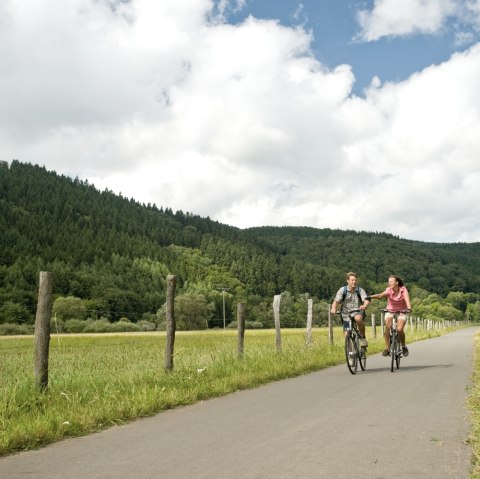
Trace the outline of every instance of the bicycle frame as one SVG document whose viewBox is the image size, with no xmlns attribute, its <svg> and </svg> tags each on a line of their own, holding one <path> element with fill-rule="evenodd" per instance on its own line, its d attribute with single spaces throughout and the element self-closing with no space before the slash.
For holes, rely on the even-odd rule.
<svg viewBox="0 0 480 479">
<path fill-rule="evenodd" d="M 393 373 L 395 364 L 397 370 L 400 368 L 400 361 L 403 356 L 403 352 L 400 340 L 398 333 L 397 325 L 398 315 L 407 313 L 407 311 L 401 311 L 395 312 L 384 310 L 384 312 L 388 313 L 393 315 L 392 322 L 389 333 L 390 347 L 391 365 L 390 369 Z"/>
<path fill-rule="evenodd" d="M 351 316 L 355 314 L 355 311 L 350 313 L 348 320 L 348 326 L 346 330 L 347 334 L 345 336 L 345 351 L 347 366 L 351 374 L 356 374 L 359 363 L 362 370 L 365 370 L 366 366 L 366 350 L 360 346 L 360 332 L 355 321 Z M 343 321 L 342 313 L 336 313 L 341 316 Z"/>
</svg>

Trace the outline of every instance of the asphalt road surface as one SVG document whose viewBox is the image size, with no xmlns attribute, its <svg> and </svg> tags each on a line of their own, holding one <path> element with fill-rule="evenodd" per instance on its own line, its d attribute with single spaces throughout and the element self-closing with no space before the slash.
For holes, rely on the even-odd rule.
<svg viewBox="0 0 480 479">
<path fill-rule="evenodd" d="M 207 479 L 360 478 L 364 479 L 403 478 L 469 478 L 471 450 L 465 443 L 470 427 L 465 399 L 472 372 L 473 338 L 477 328 L 461 330 L 435 339 L 410 344 L 410 357 L 402 360 L 401 369 L 391 374 L 389 359 L 378 355 L 367 357 L 367 371 L 352 376 L 344 364 L 318 372 L 169 411 L 85 437 L 65 440 L 41 449 L 0 458 L 0 478 L 4 479 L 153 479 Z"/>
</svg>

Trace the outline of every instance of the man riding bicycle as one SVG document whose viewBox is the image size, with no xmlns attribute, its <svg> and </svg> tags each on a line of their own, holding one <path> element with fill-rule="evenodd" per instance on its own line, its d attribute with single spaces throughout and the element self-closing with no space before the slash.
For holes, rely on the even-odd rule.
<svg viewBox="0 0 480 479">
<path fill-rule="evenodd" d="M 394 314 L 398 314 L 397 319 L 397 329 L 402 347 L 403 357 L 408 356 L 409 352 L 406 346 L 406 341 L 404 329 L 407 318 L 405 313 L 411 311 L 411 305 L 408 291 L 401 278 L 395 275 L 390 275 L 388 279 L 388 286 L 384 292 L 369 296 L 370 299 L 378 299 L 387 298 L 387 312 L 385 316 L 385 329 L 384 336 L 386 348 L 382 353 L 383 356 L 390 356 L 390 337 L 389 332 L 393 320 Z"/>
<path fill-rule="evenodd" d="M 331 313 L 334 314 L 337 312 L 337 306 L 341 303 L 341 313 L 343 324 L 344 335 L 347 334 L 349 323 L 349 319 L 353 314 L 353 319 L 356 323 L 360 332 L 361 337 L 360 342 L 361 347 L 367 347 L 368 343 L 365 337 L 365 323 L 364 325 L 365 310 L 369 303 L 365 290 L 357 285 L 358 278 L 356 274 L 352 272 L 348 272 L 346 276 L 347 284 L 339 289 L 331 306 Z"/>
</svg>

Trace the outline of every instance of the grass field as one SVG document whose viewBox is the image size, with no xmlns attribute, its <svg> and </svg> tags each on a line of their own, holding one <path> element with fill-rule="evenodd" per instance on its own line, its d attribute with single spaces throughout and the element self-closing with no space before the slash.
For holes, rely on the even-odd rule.
<svg viewBox="0 0 480 479">
<path fill-rule="evenodd" d="M 467 400 L 471 413 L 472 428 L 469 440 L 473 453 L 473 465 L 471 477 L 473 479 L 480 479 L 480 333 L 475 336 L 475 342 L 474 359 L 472 383 Z"/>
<path fill-rule="evenodd" d="M 343 340 L 340 328 L 334 328 L 334 346 L 329 345 L 327 329 L 313 329 L 313 344 L 306 348 L 304 330 L 282 330 L 282 353 L 277 353 L 275 347 L 275 331 L 246 331 L 244 359 L 237 358 L 237 340 L 236 331 L 177 332 L 175 343 L 174 372 L 164 372 L 165 333 L 125 333 L 102 335 L 53 335 L 50 342 L 49 373 L 49 386 L 46 393 L 38 393 L 33 376 L 34 337 L 0 337 L 0 455 L 35 448 L 66 437 L 83 435 L 167 409 L 226 394 L 240 389 L 251 388 L 272 381 L 302 374 L 344 362 Z M 437 336 L 453 329 L 407 332 L 408 342 Z M 373 339 L 367 335 L 369 342 L 369 354 L 381 351 L 384 347 L 382 338 Z"/>
</svg>

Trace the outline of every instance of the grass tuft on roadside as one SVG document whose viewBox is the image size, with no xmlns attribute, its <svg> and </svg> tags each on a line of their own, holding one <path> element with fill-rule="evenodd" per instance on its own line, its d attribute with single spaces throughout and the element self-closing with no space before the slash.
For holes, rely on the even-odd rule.
<svg viewBox="0 0 480 479">
<path fill-rule="evenodd" d="M 472 466 L 471 479 L 480 479 L 480 332 L 475 336 L 474 343 L 474 351 L 473 366 L 472 381 L 467 399 L 467 403 L 471 413 L 471 423 L 472 423 L 470 435 L 468 441 L 472 449 Z"/>
</svg>

